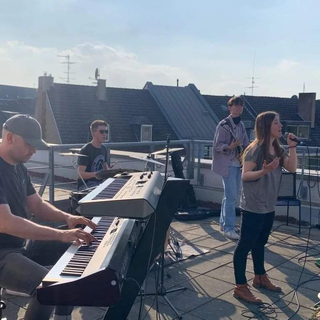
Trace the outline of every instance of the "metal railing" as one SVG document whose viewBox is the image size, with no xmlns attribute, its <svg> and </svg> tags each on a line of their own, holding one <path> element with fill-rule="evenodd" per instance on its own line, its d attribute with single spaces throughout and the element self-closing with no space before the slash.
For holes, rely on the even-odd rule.
<svg viewBox="0 0 320 320">
<path fill-rule="evenodd" d="M 43 182 L 43 187 L 41 190 L 45 189 L 48 184 L 49 186 L 49 199 L 50 203 L 54 203 L 54 192 L 56 184 L 54 179 L 55 175 L 55 152 L 60 152 L 72 149 L 81 148 L 84 144 L 63 144 L 59 145 L 54 145 L 50 146 L 48 164 L 48 176 L 46 175 Z M 165 147 L 167 143 L 166 141 L 154 141 L 152 142 L 140 142 L 118 143 L 106 143 L 104 144 L 107 149 L 107 152 L 109 161 L 108 165 L 110 165 L 110 150 L 112 149 L 121 150 L 125 151 L 129 149 L 131 152 L 140 152 L 141 148 L 148 148 L 150 154 L 155 151 L 155 147 Z M 173 140 L 169 142 L 171 147 L 179 145 L 183 145 L 186 150 L 186 156 L 188 165 L 187 168 L 187 178 L 193 178 L 193 165 L 194 161 L 193 154 L 193 140 Z M 137 149 L 137 151 L 132 150 Z"/>
<path fill-rule="evenodd" d="M 174 140 L 170 142 L 170 147 L 177 146 L 184 146 L 186 151 L 185 160 L 187 164 L 186 169 L 186 179 L 194 179 L 194 172 L 196 172 L 196 184 L 201 185 L 202 182 L 201 169 L 208 168 L 211 164 L 210 159 L 204 159 L 204 151 L 205 147 L 212 147 L 212 140 Z M 50 148 L 48 158 L 48 165 L 29 168 L 34 170 L 40 168 L 42 169 L 47 168 L 47 172 L 46 172 L 39 190 L 41 196 L 45 189 L 49 185 L 49 201 L 54 204 L 54 197 L 55 187 L 67 184 L 65 183 L 57 183 L 55 180 L 55 168 L 67 168 L 75 170 L 73 166 L 55 165 L 55 153 L 77 148 L 81 148 L 84 144 L 62 144 L 60 145 L 52 145 Z M 154 141 L 152 142 L 133 142 L 109 143 L 103 144 L 106 146 L 109 160 L 110 161 L 111 150 L 118 150 L 136 152 L 141 152 L 140 149 L 147 149 L 150 154 L 158 147 L 166 147 L 166 141 Z M 298 146 L 297 150 L 299 159 L 300 157 L 298 174 L 300 179 L 300 186 L 303 186 L 304 181 L 307 179 L 306 170 L 309 157 L 318 157 L 318 147 L 312 147 Z M 310 172 L 312 176 L 318 176 L 318 170 Z M 39 164 L 39 162 L 34 163 Z"/>
</svg>

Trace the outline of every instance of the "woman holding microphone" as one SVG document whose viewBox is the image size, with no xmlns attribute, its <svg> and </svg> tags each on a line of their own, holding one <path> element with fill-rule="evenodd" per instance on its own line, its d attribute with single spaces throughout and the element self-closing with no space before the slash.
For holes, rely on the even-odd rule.
<svg viewBox="0 0 320 320">
<path fill-rule="evenodd" d="M 275 212 L 275 207 L 279 193 L 282 171 L 282 167 L 291 172 L 295 172 L 297 165 L 297 158 L 296 149 L 297 143 L 293 140 L 296 136 L 288 133 L 287 142 L 290 151 L 286 153 L 279 143 L 279 139 L 282 135 L 282 127 L 279 116 L 276 112 L 269 111 L 261 113 L 257 116 L 255 126 L 255 139 L 246 149 L 243 156 L 243 169 L 242 173 L 243 187 L 241 202 L 242 215 L 241 222 L 240 238 L 234 253 L 234 268 L 236 284 L 234 291 L 234 296 L 250 303 L 261 304 L 262 300 L 253 295 L 248 286 L 245 274 L 248 254 L 251 250 L 255 275 L 252 284 L 255 287 L 261 287 L 273 291 L 281 291 L 281 288 L 273 284 L 269 279 L 264 268 L 264 249 L 269 237 L 273 223 Z"/>
</svg>

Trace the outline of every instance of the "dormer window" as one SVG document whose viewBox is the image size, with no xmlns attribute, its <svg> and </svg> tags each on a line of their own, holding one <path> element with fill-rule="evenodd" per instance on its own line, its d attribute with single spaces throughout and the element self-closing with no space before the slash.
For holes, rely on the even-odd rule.
<svg viewBox="0 0 320 320">
<path fill-rule="evenodd" d="M 286 130 L 287 132 L 295 134 L 299 139 L 309 139 L 310 133 L 310 126 L 308 125 L 287 125 L 287 129 Z"/>
<path fill-rule="evenodd" d="M 140 141 L 143 142 L 148 141 L 152 141 L 152 127 L 154 126 L 150 125 L 141 125 L 141 132 Z"/>
<path fill-rule="evenodd" d="M 136 116 L 131 119 L 130 124 L 132 127 L 135 136 L 137 140 L 138 141 L 145 142 L 152 141 L 152 131 L 153 125 L 151 121 L 146 117 L 144 116 Z"/>
<path fill-rule="evenodd" d="M 310 127 L 306 125 L 299 125 L 298 128 L 298 138 L 303 139 L 309 139 L 310 129 Z"/>
</svg>

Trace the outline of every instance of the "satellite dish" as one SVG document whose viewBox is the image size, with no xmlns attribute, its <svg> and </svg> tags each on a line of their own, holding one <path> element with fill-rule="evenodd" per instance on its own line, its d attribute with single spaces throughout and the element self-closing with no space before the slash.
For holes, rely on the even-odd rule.
<svg viewBox="0 0 320 320">
<path fill-rule="evenodd" d="M 95 78 L 97 81 L 100 77 L 100 72 L 98 68 L 96 68 L 95 71 Z"/>
</svg>

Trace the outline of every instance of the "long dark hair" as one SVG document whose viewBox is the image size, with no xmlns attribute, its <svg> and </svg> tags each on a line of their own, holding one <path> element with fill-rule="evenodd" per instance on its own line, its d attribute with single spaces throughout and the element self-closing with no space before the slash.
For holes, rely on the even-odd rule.
<svg viewBox="0 0 320 320">
<path fill-rule="evenodd" d="M 279 114 L 273 111 L 266 111 L 258 115 L 256 119 L 254 133 L 255 131 L 255 138 L 253 142 L 247 147 L 244 153 L 243 157 L 245 157 L 248 152 L 257 146 L 261 146 L 262 150 L 262 157 L 263 157 L 262 161 L 265 160 L 269 163 L 273 160 L 269 150 L 270 144 L 271 134 L 270 136 L 272 122 L 277 115 L 279 118 Z M 273 142 L 273 145 L 275 152 L 276 157 L 280 157 L 281 161 L 284 153 L 284 149 L 280 145 L 279 139 L 276 138 Z"/>
</svg>

